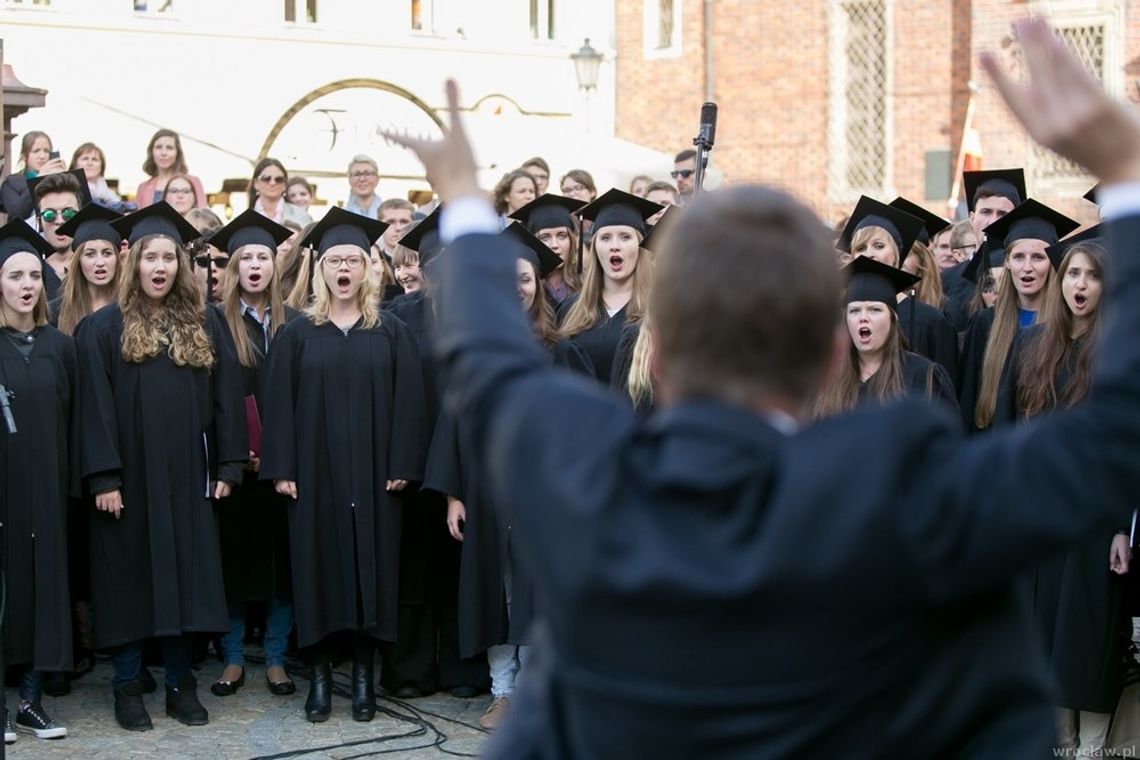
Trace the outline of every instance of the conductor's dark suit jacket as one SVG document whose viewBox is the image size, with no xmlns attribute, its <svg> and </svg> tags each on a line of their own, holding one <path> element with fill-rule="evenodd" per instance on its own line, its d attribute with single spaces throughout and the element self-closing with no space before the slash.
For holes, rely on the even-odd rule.
<svg viewBox="0 0 1140 760">
<path fill-rule="evenodd" d="M 940 757 L 1050 757 L 1054 726 L 1048 678 L 1026 614 L 1012 585 L 1018 572 L 1091 531 L 1124 523 L 1140 484 L 1140 217 L 1111 225 L 1115 285 L 1107 297 L 1112 313 L 1089 398 L 1084 406 L 975 439 L 964 439 L 950 414 L 922 402 L 860 412 L 786 436 L 759 414 L 714 400 L 688 400 L 642 421 L 622 399 L 550 367 L 518 307 L 514 259 L 501 237 L 469 234 L 455 241 L 445 257 L 439 352 L 447 380 L 447 404 L 469 417 L 499 503 L 508 504 L 517 547 L 529 554 L 545 604 L 546 629 L 504 727 L 487 750 L 492 757 L 625 758 Z"/>
</svg>

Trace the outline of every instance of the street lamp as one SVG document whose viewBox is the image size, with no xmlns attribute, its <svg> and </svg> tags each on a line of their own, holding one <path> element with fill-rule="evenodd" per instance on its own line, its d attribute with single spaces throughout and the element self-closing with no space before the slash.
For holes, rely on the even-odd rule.
<svg viewBox="0 0 1140 760">
<path fill-rule="evenodd" d="M 591 46 L 588 38 L 586 38 L 582 47 L 570 56 L 574 63 L 579 89 L 587 92 L 596 89 L 600 68 L 604 55 Z"/>
</svg>

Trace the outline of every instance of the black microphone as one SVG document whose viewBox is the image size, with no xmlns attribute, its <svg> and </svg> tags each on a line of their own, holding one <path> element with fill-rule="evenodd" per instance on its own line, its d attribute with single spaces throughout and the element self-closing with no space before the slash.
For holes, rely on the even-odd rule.
<svg viewBox="0 0 1140 760">
<path fill-rule="evenodd" d="M 702 105 L 700 116 L 700 129 L 698 138 L 704 145 L 706 149 L 710 149 L 714 146 L 718 108 L 716 103 L 711 102 L 707 102 Z"/>
<path fill-rule="evenodd" d="M 14 434 L 18 431 L 12 414 L 9 399 L 13 395 L 2 385 L 0 385 L 0 411 L 2 411 L 3 417 L 9 434 Z"/>
</svg>

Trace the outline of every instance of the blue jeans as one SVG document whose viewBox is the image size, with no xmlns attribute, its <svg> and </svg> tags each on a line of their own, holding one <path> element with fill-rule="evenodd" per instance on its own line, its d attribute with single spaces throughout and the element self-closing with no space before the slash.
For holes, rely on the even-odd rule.
<svg viewBox="0 0 1140 760">
<path fill-rule="evenodd" d="M 191 674 L 192 656 L 192 637 L 188 635 L 157 638 L 162 652 L 165 674 L 165 682 L 172 687 L 177 686 L 179 677 Z M 112 682 L 115 686 L 138 679 L 142 663 L 143 640 L 123 645 L 115 649 L 111 656 L 114 672 Z"/>
<path fill-rule="evenodd" d="M 285 651 L 294 620 L 294 612 L 292 604 L 276 599 L 270 599 L 267 603 L 266 630 L 264 637 L 266 667 L 285 666 Z M 230 622 L 229 631 L 221 640 L 225 665 L 244 666 L 245 608 L 245 603 L 234 603 L 229 606 Z"/>
<path fill-rule="evenodd" d="M 29 667 L 22 673 L 19 684 L 19 694 L 21 702 L 25 702 L 35 704 L 41 701 L 43 690 L 42 688 L 43 680 L 42 672 Z"/>
</svg>

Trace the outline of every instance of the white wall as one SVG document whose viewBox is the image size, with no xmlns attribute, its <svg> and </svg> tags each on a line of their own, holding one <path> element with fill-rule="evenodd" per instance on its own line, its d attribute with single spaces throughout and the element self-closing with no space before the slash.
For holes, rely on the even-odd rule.
<svg viewBox="0 0 1140 760">
<path fill-rule="evenodd" d="M 530 40 L 527 0 L 435 0 L 435 33 L 408 30 L 409 1 L 319 0 L 318 24 L 286 24 L 281 0 L 174 0 L 172 14 L 136 14 L 130 0 L 54 0 L 48 9 L 0 0 L 0 36 L 4 42 L 4 58 L 24 83 L 49 90 L 46 108 L 32 110 L 12 123 L 16 136 L 30 129 L 45 129 L 66 159 L 77 144 L 93 139 L 108 154 L 108 176 L 120 180 L 120 189 L 131 193 L 141 179 L 146 142 L 159 125 L 180 131 L 192 172 L 201 177 L 208 191 L 217 191 L 225 178 L 248 178 L 263 141 L 278 118 L 303 95 L 336 81 L 354 78 L 381 80 L 406 89 L 437 110 L 443 105 L 442 82 L 447 75 L 458 78 L 466 107 L 492 94 L 505 96 L 509 107 L 471 114 L 473 135 L 487 184 L 526 157 L 539 152 L 548 157 L 555 175 L 578 166 L 597 172 L 599 179 L 636 172 L 636 168 L 593 166 L 580 148 L 582 139 L 606 141 L 613 135 L 613 61 L 608 58 L 586 119 L 570 56 L 588 35 L 595 47 L 607 51 L 612 32 L 612 0 L 564 0 L 556 5 L 557 40 Z M 341 177 L 318 179 L 321 197 L 343 200 L 348 185 Z M 380 193 L 390 197 L 424 181 L 386 179 Z M 345 166 L 330 153 L 327 165 L 305 168 L 341 174 Z"/>
</svg>

